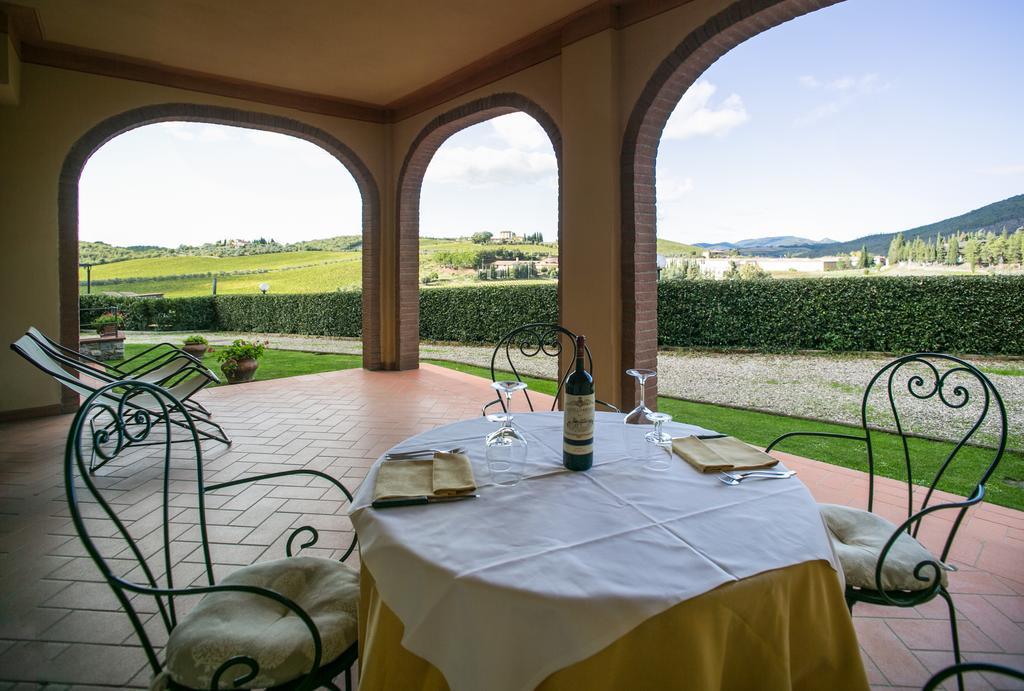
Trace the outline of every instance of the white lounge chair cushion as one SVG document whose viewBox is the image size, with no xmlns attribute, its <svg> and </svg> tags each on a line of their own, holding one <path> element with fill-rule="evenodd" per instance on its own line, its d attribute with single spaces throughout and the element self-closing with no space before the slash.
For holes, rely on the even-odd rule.
<svg viewBox="0 0 1024 691">
<path fill-rule="evenodd" d="M 877 587 L 875 570 L 883 548 L 898 526 L 870 512 L 849 507 L 829 504 L 819 504 L 820 509 L 842 567 L 847 585 L 873 590 Z M 921 575 L 928 580 L 922 581 L 915 577 L 914 572 L 919 563 L 926 561 L 940 562 L 915 539 L 905 532 L 896 541 L 886 556 L 882 571 L 882 589 L 887 590 L 919 591 L 929 588 L 934 581 L 935 571 L 930 567 L 923 567 Z M 947 585 L 947 574 L 945 569 L 940 569 L 940 578 L 943 586 Z"/>
<path fill-rule="evenodd" d="M 192 688 L 210 688 L 212 676 L 219 666 L 234 656 L 247 655 L 259 663 L 259 675 L 245 686 L 259 688 L 277 685 L 296 679 L 310 671 L 313 660 L 313 645 L 308 628 L 294 612 L 278 602 L 260 595 L 236 592 L 217 592 L 205 595 L 192 611 L 179 621 L 168 639 L 166 673 L 176 682 Z M 279 593 L 299 605 L 314 621 L 322 640 L 322 666 L 334 660 L 357 640 L 358 574 L 340 562 L 320 558 L 296 556 L 241 568 L 222 580 L 220 584 L 260 586 Z M 244 665 L 236 665 L 221 677 L 221 688 L 230 688 L 235 678 L 248 672 Z"/>
</svg>

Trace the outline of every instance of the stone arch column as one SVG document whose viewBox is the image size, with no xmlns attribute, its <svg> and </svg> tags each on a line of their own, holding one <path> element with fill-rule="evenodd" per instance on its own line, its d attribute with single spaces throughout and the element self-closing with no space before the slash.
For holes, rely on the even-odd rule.
<svg viewBox="0 0 1024 691">
<path fill-rule="evenodd" d="M 655 187 L 656 159 L 663 130 L 672 112 L 685 92 L 713 62 L 749 38 L 792 19 L 841 1 L 837 0 L 740 0 L 692 31 L 659 65 L 645 86 L 632 110 L 625 130 L 621 155 L 621 189 L 622 227 L 621 231 L 622 359 L 633 366 L 654 369 L 657 363 L 657 344 L 656 191 Z M 622 374 L 623 403 L 635 400 L 635 385 L 631 377 Z M 656 405 L 657 385 L 646 390 L 649 407 Z"/>
<path fill-rule="evenodd" d="M 420 132 L 409 147 L 398 176 L 396 222 L 398 235 L 395 274 L 397 278 L 395 311 L 397 322 L 395 326 L 397 369 L 413 369 L 418 367 L 419 353 L 419 225 L 420 195 L 425 172 L 438 148 L 452 135 L 468 127 L 501 115 L 522 111 L 534 118 L 547 133 L 555 153 L 558 166 L 558 230 L 560 239 L 562 224 L 561 184 L 562 166 L 562 138 L 555 120 L 535 102 L 517 93 L 498 93 L 465 103 L 434 118 Z M 559 310 L 561 313 L 561 289 L 559 284 Z M 559 242 L 559 260 L 563 250 Z"/>
<path fill-rule="evenodd" d="M 135 108 L 103 120 L 78 139 L 65 158 L 59 179 L 58 202 L 60 341 L 64 346 L 78 350 L 79 341 L 78 241 L 79 237 L 79 181 L 83 170 L 90 157 L 107 142 L 124 133 L 142 126 L 167 121 L 180 121 L 220 124 L 282 133 L 306 140 L 324 149 L 338 160 L 354 177 L 362 197 L 362 318 L 363 366 L 368 369 L 381 368 L 380 327 L 380 198 L 377 184 L 365 163 L 346 145 L 326 131 L 287 117 L 220 106 L 184 103 L 165 103 Z M 62 392 L 61 408 L 66 413 L 78 408 L 78 396 L 65 388 Z"/>
</svg>

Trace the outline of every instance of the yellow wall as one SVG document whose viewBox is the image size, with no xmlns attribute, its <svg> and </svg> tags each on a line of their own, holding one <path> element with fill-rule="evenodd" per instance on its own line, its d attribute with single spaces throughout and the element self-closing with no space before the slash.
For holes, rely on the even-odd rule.
<svg viewBox="0 0 1024 691">
<path fill-rule="evenodd" d="M 620 219 L 619 169 L 623 132 L 636 100 L 656 67 L 691 31 L 729 4 L 729 0 L 697 0 L 619 31 L 607 30 L 564 47 L 561 55 L 390 126 L 317 115 L 165 87 L 32 65 L 23 65 L 19 105 L 0 105 L 0 301 L 0 343 L 11 343 L 31 324 L 55 335 L 58 330 L 57 229 L 57 181 L 64 158 L 74 142 L 102 119 L 142 105 L 177 102 L 223 105 L 287 116 L 322 128 L 352 148 L 368 166 L 380 185 L 382 233 L 382 346 L 393 346 L 394 291 L 390 274 L 396 258 L 395 189 L 401 165 L 414 138 L 432 118 L 470 100 L 501 92 L 517 92 L 537 102 L 559 125 L 563 141 L 563 265 L 561 274 L 564 324 L 587 335 L 595 357 L 595 378 L 600 399 L 619 401 L 619 372 L 633 364 L 620 361 L 619 235 Z M 59 399 L 57 386 L 4 347 L 0 352 L 0 412 L 56 404 Z"/>
</svg>

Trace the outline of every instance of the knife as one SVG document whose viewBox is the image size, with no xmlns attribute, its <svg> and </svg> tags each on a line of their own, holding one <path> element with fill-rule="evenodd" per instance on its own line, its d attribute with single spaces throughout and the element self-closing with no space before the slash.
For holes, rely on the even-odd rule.
<svg viewBox="0 0 1024 691">
<path fill-rule="evenodd" d="M 396 507 L 450 502 L 477 498 L 479 494 L 464 494 L 460 495 L 440 496 L 422 496 L 381 499 L 373 501 L 371 505 L 374 508 L 389 508 Z"/>
</svg>

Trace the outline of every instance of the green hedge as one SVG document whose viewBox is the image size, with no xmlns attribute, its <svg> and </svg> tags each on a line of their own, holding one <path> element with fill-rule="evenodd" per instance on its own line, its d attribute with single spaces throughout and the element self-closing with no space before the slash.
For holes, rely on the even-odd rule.
<svg viewBox="0 0 1024 691">
<path fill-rule="evenodd" d="M 801 349 L 900 352 L 931 350 L 968 353 L 1024 354 L 1024 276 L 994 277 L 937 277 L 817 278 L 753 281 L 678 281 L 659 284 L 659 340 L 662 345 L 738 348 L 772 351 Z M 127 329 L 224 330 L 358 337 L 361 330 L 361 297 L 358 291 L 294 295 L 233 295 L 213 297 L 148 299 L 81 296 L 82 308 L 117 306 L 126 314 Z M 504 286 L 424 289 L 420 294 L 420 336 L 427 340 L 492 343 L 516 325 L 532 321 L 557 321 L 557 288 L 553 285 Z M 83 312 L 82 325 L 89 324 L 99 311 Z"/>
<path fill-rule="evenodd" d="M 270 295 L 229 295 L 216 297 L 217 322 L 213 328 L 224 330 L 357 337 L 361 335 L 362 308 L 360 291 L 339 291 L 330 293 Z"/>
<path fill-rule="evenodd" d="M 900 352 L 934 350 L 946 352 L 1024 354 L 1024 276 L 995 277 L 927 277 L 815 278 L 754 281 L 683 281 L 662 283 L 659 287 L 659 340 L 664 346 L 733 347 L 772 351 L 799 349 Z"/>
<path fill-rule="evenodd" d="M 558 322 L 557 289 L 555 285 L 534 285 L 521 286 L 492 286 L 457 288 L 437 288 L 422 290 L 420 294 L 420 337 L 427 340 L 452 341 L 470 343 L 494 343 L 515 326 L 531 322 Z"/>
</svg>

